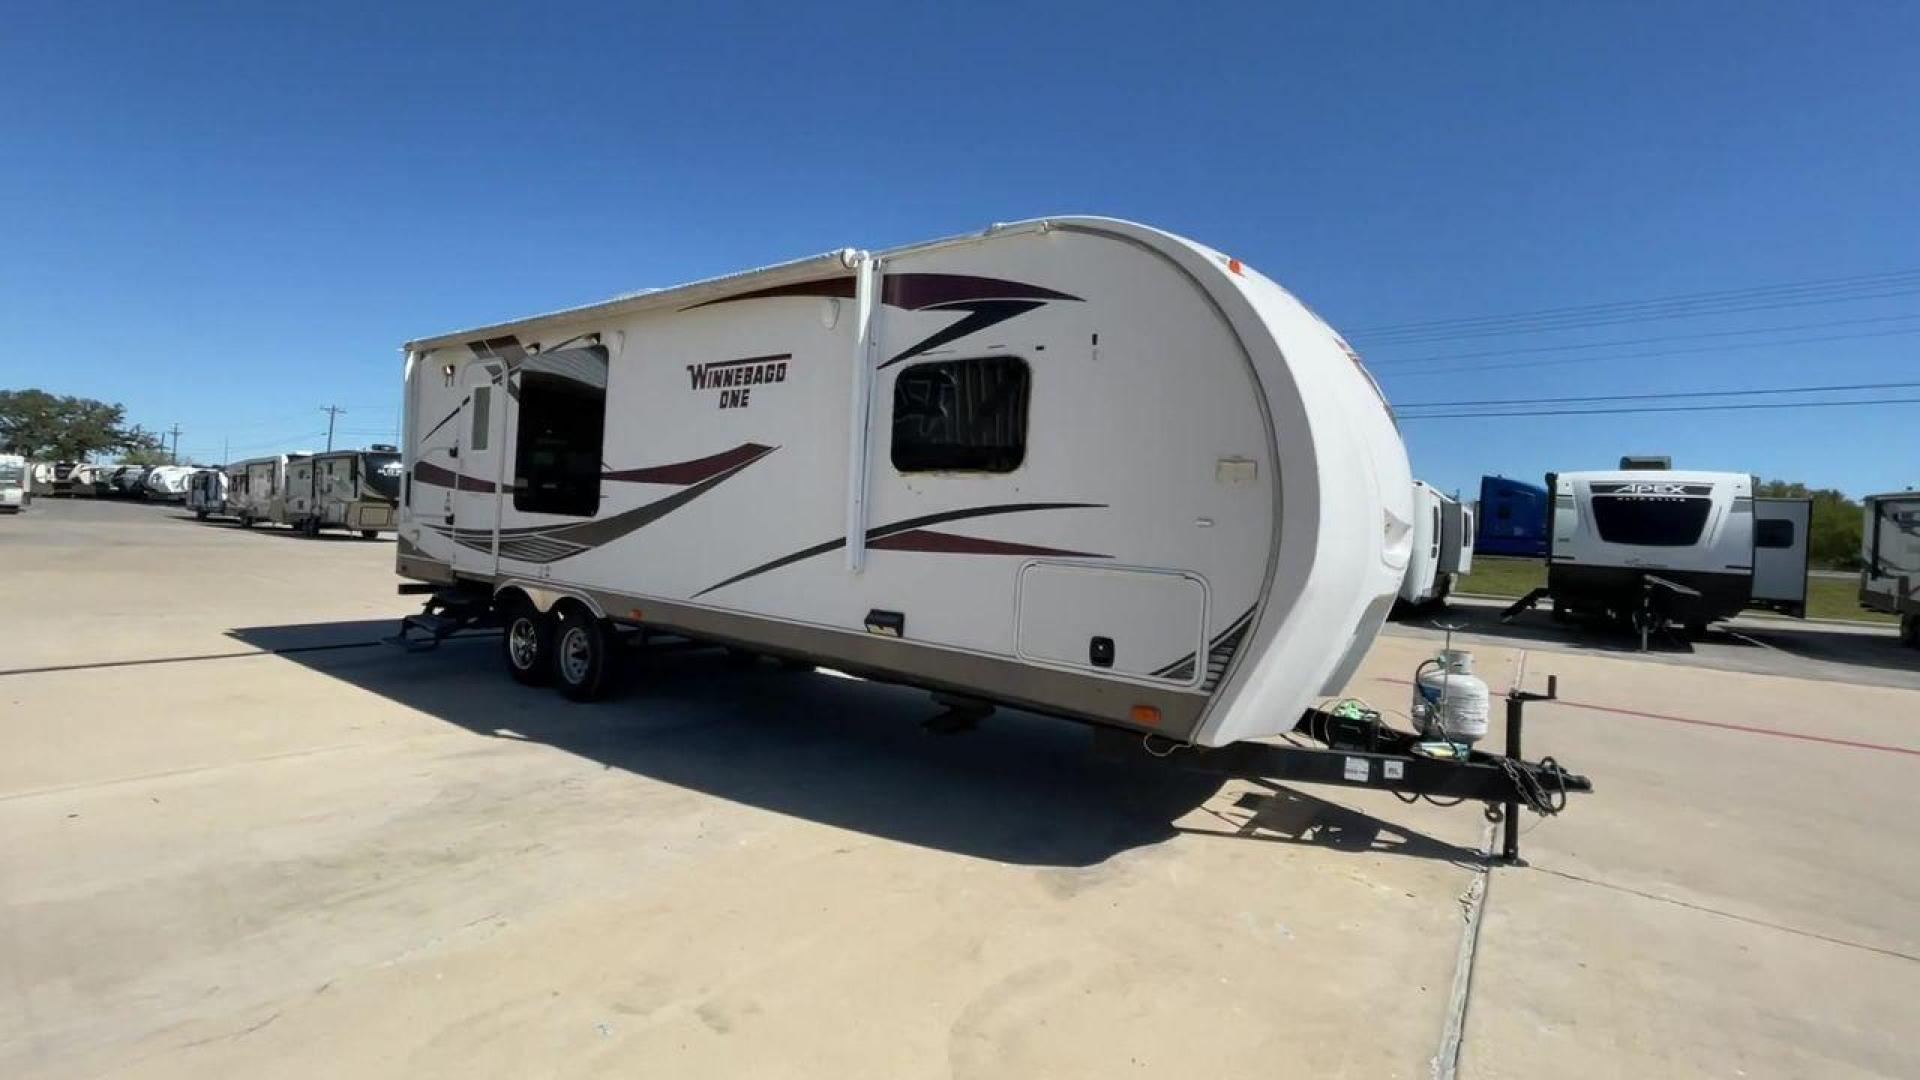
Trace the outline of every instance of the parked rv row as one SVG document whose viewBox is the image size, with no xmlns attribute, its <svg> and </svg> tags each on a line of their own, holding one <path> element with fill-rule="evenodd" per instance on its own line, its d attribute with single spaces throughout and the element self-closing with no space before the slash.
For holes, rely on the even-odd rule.
<svg viewBox="0 0 1920 1080">
<path fill-rule="evenodd" d="M 17 455 L 0 455 L 0 511 L 18 511 L 37 497 L 124 497 L 183 504 L 200 519 L 229 518 L 248 528 L 260 523 L 285 525 L 313 535 L 324 529 L 340 529 L 370 538 L 394 528 L 402 474 L 399 450 L 389 445 L 374 448 L 287 454 L 251 459 L 220 467 L 182 466 L 104 466 L 72 462 L 30 462 Z"/>
<path fill-rule="evenodd" d="M 403 472 L 396 447 L 377 446 L 367 449 L 285 454 L 243 460 L 218 469 L 200 469 L 188 480 L 184 497 L 187 508 L 202 520 L 216 517 L 233 519 L 246 529 L 262 523 L 284 525 L 314 536 L 324 529 L 340 529 L 369 539 L 394 528 Z"/>
</svg>

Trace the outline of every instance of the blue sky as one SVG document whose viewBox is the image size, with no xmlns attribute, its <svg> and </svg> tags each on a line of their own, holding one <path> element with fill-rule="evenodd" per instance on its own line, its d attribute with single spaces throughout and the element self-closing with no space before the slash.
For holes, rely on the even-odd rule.
<svg viewBox="0 0 1920 1080">
<path fill-rule="evenodd" d="M 315 443 L 326 403 L 344 405 L 343 442 L 381 441 L 395 426 L 403 339 L 845 246 L 880 247 L 1048 213 L 1102 213 L 1144 220 L 1228 250 L 1283 282 L 1354 339 L 1396 403 L 1919 380 L 1920 285 L 1867 300 L 1511 336 L 1395 344 L 1375 327 L 1920 270 L 1920 6 L 1905 4 L 1464 5 L 1070 4 L 670 6 L 322 4 L 262 15 L 254 5 L 10 3 L 0 48 L 0 383 L 120 400 L 148 428 L 182 427 L 181 447 L 204 460 Z M 1919 404 L 1868 408 L 1403 422 L 1416 473 L 1446 488 L 1471 487 L 1483 471 L 1535 477 L 1551 468 L 1605 467 L 1623 452 L 1667 452 L 1681 465 L 1745 470 L 1859 492 L 1920 484 Z M 1655 343 L 1458 360 L 1458 354 L 1645 339 Z M 1461 371 L 1460 367 L 1579 358 L 1581 362 Z"/>
</svg>

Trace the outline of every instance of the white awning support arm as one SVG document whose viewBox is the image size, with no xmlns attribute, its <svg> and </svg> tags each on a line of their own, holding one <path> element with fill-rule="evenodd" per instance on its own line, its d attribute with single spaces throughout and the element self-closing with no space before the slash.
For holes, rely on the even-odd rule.
<svg viewBox="0 0 1920 1080">
<path fill-rule="evenodd" d="M 879 260 L 865 251 L 847 251 L 844 256 L 856 272 L 854 337 L 850 384 L 849 441 L 846 512 L 846 565 L 849 572 L 858 573 L 863 569 L 866 550 L 868 470 L 871 422 L 871 402 L 875 368 L 876 316 L 880 283 Z"/>
</svg>

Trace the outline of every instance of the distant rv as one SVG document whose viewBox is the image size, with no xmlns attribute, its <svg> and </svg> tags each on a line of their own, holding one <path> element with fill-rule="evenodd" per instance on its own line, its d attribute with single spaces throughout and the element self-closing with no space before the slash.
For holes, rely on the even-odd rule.
<svg viewBox="0 0 1920 1080">
<path fill-rule="evenodd" d="M 1859 600 L 1865 609 L 1898 615 L 1902 642 L 1920 649 L 1920 490 L 1871 495 L 1864 500 L 1863 518 L 1862 569 Z"/>
<path fill-rule="evenodd" d="M 0 512 L 17 513 L 30 501 L 28 466 L 23 455 L 0 455 Z"/>
<path fill-rule="evenodd" d="M 288 464 L 284 522 L 312 536 L 327 528 L 339 528 L 372 539 L 394 528 L 403 475 L 401 456 L 396 446 L 378 445 L 365 450 L 326 451 Z"/>
<path fill-rule="evenodd" d="M 290 463 L 311 456 L 303 452 L 250 459 L 228 465 L 227 473 L 229 480 L 228 513 L 237 519 L 243 528 L 249 528 L 260 522 L 290 524 L 286 503 L 287 470 Z"/>
<path fill-rule="evenodd" d="M 1769 608 L 1800 618 L 1805 612 L 1810 500 L 1754 496 L 1755 478 L 1745 473 L 1623 469 L 1603 472 L 1567 472 L 1547 477 L 1554 493 L 1550 521 L 1551 542 L 1547 590 L 1558 618 L 1570 611 L 1629 619 L 1644 630 L 1677 621 L 1697 636 L 1710 622 L 1730 617 L 1747 607 Z"/>
<path fill-rule="evenodd" d="M 1545 487 L 1495 475 L 1482 477 L 1474 548 L 1481 554 L 1540 558 L 1548 554 L 1547 516 L 1548 493 Z"/>
<path fill-rule="evenodd" d="M 202 468 L 195 471 L 187 481 L 186 508 L 194 513 L 199 520 L 205 520 L 212 516 L 226 516 L 228 512 L 229 479 L 224 468 Z"/>
</svg>

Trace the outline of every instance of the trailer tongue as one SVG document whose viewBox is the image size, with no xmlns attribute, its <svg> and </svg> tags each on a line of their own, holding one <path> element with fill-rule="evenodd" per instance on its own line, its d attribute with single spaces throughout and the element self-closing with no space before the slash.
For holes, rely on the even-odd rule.
<svg viewBox="0 0 1920 1080">
<path fill-rule="evenodd" d="M 1523 807 L 1545 817 L 1560 813 L 1569 794 L 1590 794 L 1594 787 L 1588 777 L 1568 771 L 1550 756 L 1531 763 L 1521 756 L 1525 705 L 1557 698 L 1557 676 L 1549 676 L 1545 695 L 1514 689 L 1506 695 L 1506 752 L 1496 754 L 1393 729 L 1382 722 L 1377 711 L 1356 715 L 1313 708 L 1306 709 L 1285 743 L 1244 742 L 1216 748 L 1180 745 L 1158 749 L 1134 733 L 1108 728 L 1096 729 L 1096 749 L 1108 758 L 1143 751 L 1176 767 L 1227 777 L 1385 789 L 1410 800 L 1421 797 L 1481 802 L 1488 820 L 1504 824 L 1499 862 L 1524 866 L 1519 849 L 1519 810 Z"/>
</svg>

